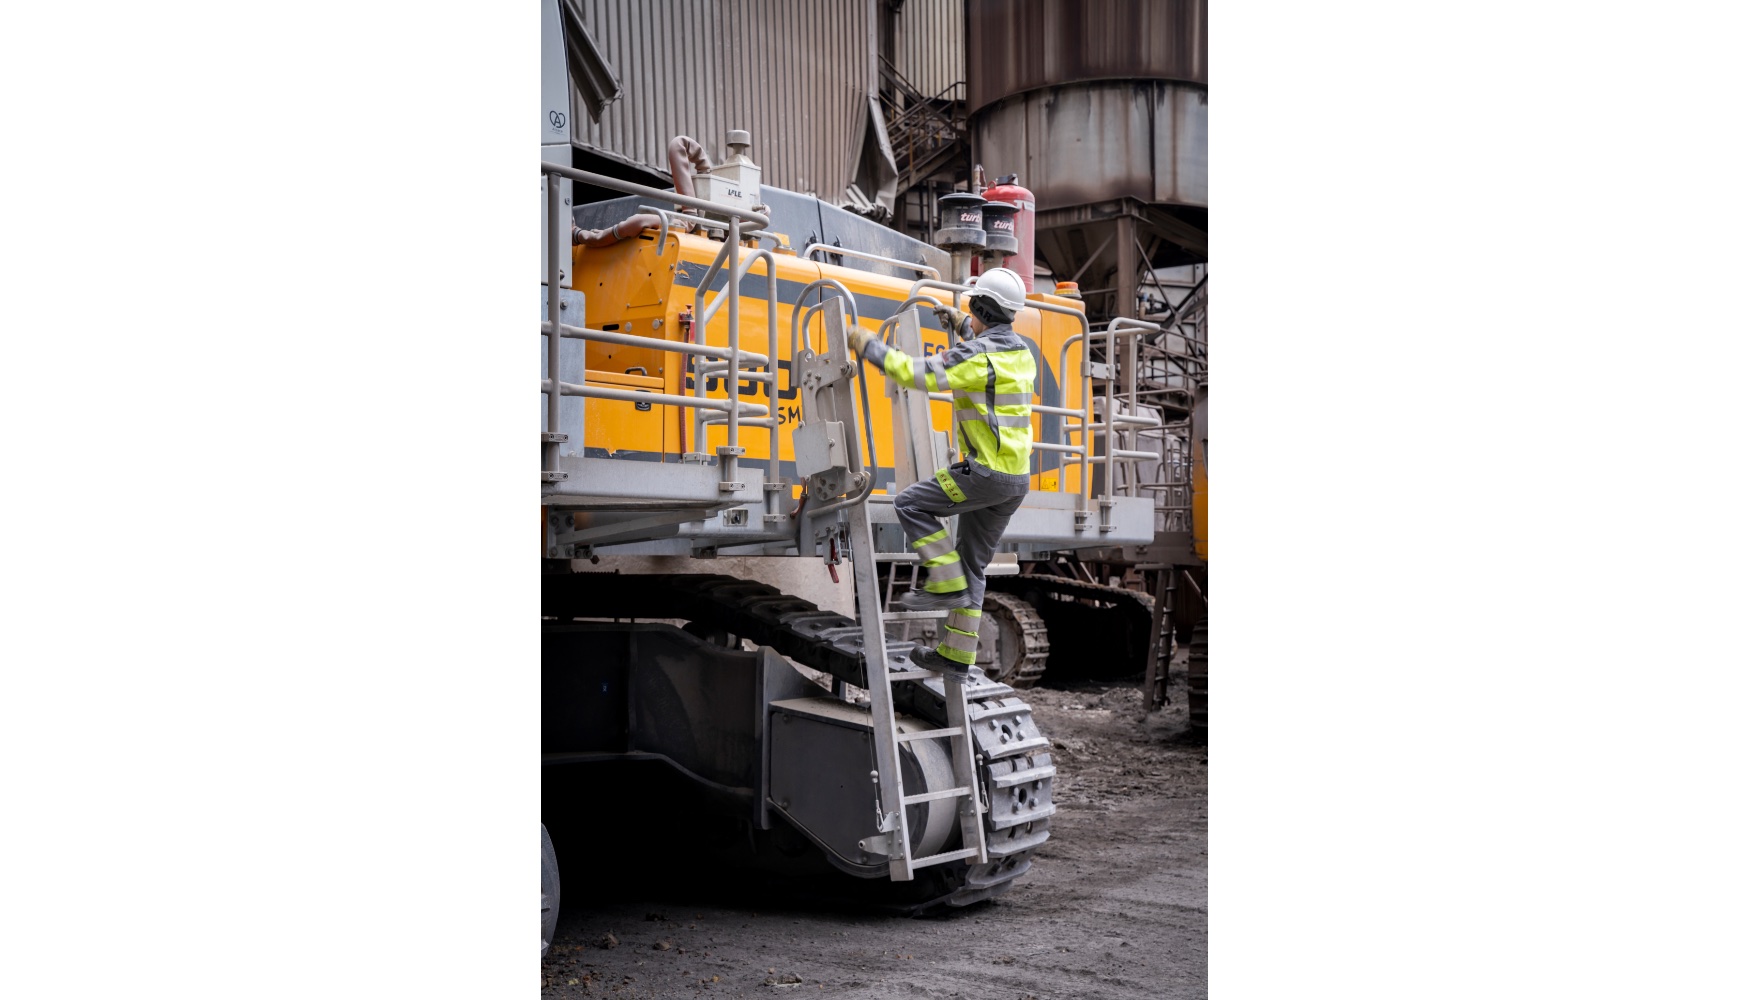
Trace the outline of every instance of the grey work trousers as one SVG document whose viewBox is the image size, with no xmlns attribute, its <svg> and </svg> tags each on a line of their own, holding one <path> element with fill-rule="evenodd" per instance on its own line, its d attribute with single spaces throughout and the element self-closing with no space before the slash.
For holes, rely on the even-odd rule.
<svg viewBox="0 0 1750 1000">
<path fill-rule="evenodd" d="M 939 586 L 931 589 L 951 591 L 961 588 L 941 585 L 963 575 L 973 610 L 982 607 L 986 583 L 985 570 L 1012 515 L 1026 499 L 1026 485 L 1012 486 L 975 474 L 965 461 L 949 467 L 948 474 L 966 499 L 957 502 L 950 498 L 933 475 L 921 479 L 896 495 L 893 506 L 910 548 L 917 550 L 919 541 L 946 531 L 940 517 L 959 514 L 958 538 L 954 548 L 959 561 L 927 570 Z"/>
</svg>

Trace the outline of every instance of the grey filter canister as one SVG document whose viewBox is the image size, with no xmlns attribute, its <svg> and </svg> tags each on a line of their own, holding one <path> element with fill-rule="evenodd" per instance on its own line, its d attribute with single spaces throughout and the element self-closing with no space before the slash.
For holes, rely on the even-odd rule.
<svg viewBox="0 0 1750 1000">
<path fill-rule="evenodd" d="M 982 224 L 985 235 L 984 249 L 986 253 L 1016 254 L 1019 250 L 1019 243 L 1015 234 L 1016 216 L 1020 209 L 1016 204 L 999 201 L 985 201 L 982 206 Z"/>
<path fill-rule="evenodd" d="M 985 200 L 980 195 L 963 192 L 956 192 L 944 196 L 938 200 L 939 227 L 935 235 L 935 245 L 944 250 L 981 249 L 986 246 L 984 219 Z"/>
</svg>

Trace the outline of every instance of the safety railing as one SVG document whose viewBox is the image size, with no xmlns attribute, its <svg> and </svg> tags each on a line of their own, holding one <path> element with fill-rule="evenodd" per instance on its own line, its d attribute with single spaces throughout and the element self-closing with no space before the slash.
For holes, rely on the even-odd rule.
<svg viewBox="0 0 1750 1000">
<path fill-rule="evenodd" d="M 720 414 L 727 427 L 727 444 L 716 451 L 720 461 L 720 491 L 740 491 L 737 460 L 745 452 L 738 440 L 742 423 L 771 427 L 770 481 L 777 481 L 778 457 L 776 424 L 767 405 L 741 402 L 736 396 L 739 385 L 751 375 L 771 378 L 777 367 L 768 356 L 740 350 L 739 280 L 762 254 L 767 263 L 770 302 L 776 304 L 776 269 L 769 251 L 755 251 L 744 264 L 740 255 L 744 223 L 762 230 L 771 224 L 764 215 L 553 163 L 541 163 L 547 198 L 547 318 L 540 329 L 547 339 L 547 377 L 541 380 L 541 393 L 547 397 L 547 429 L 542 435 L 543 483 L 561 482 L 567 475 L 560 468 L 560 445 L 569 439 L 569 429 L 561 429 L 561 398 L 571 396 L 689 408 L 695 411 L 695 441 L 701 452 L 686 457 L 704 461 L 702 430 L 709 410 Z M 728 283 L 729 333 L 727 346 L 719 348 L 695 342 L 672 341 L 566 324 L 560 320 L 561 297 L 560 261 L 570 253 L 571 214 L 563 209 L 561 182 L 566 179 L 726 217 L 728 222 L 687 216 L 687 225 L 725 225 L 728 235 L 710 271 L 714 275 L 726 266 L 734 279 Z M 639 347 L 712 360 L 712 364 L 698 366 L 693 397 L 586 384 L 561 381 L 561 343 L 565 338 Z M 707 399 L 704 392 L 708 372 L 722 376 L 729 388 L 728 399 Z M 665 252 L 669 227 L 678 217 L 664 209 L 655 209 L 662 223 L 659 252 Z M 580 454 L 586 439 L 588 409 L 584 407 L 575 427 Z M 776 349 L 776 307 L 768 309 L 768 351 Z M 743 365 L 769 366 L 769 373 L 743 372 Z M 702 321 L 694 326 L 695 337 L 702 336 Z M 710 285 L 709 275 L 700 287 L 701 293 Z"/>
<path fill-rule="evenodd" d="M 1139 484 L 1140 489 L 1154 492 L 1154 511 L 1163 516 L 1162 530 L 1169 532 L 1190 531 L 1191 517 L 1191 468 L 1188 420 L 1139 431 L 1139 436 L 1160 440 L 1160 462 L 1159 477 L 1155 482 Z"/>
<path fill-rule="evenodd" d="M 834 256 L 846 256 L 858 259 L 881 263 L 927 275 L 931 279 L 940 279 L 940 272 L 935 268 L 924 263 L 911 262 L 854 249 L 817 243 L 812 243 L 805 248 L 800 256 L 805 259 L 811 258 L 817 252 Z"/>
<path fill-rule="evenodd" d="M 778 280 L 776 258 L 771 250 L 760 249 L 748 251 L 744 262 L 735 261 L 741 254 L 739 228 L 732 223 L 729 236 L 695 291 L 693 334 L 699 337 L 718 310 L 727 305 L 730 351 L 740 350 L 740 285 L 756 263 L 763 261 L 766 265 L 767 347 L 774 357 L 754 365 L 767 367 L 765 372 L 742 371 L 733 356 L 724 362 L 695 366 L 695 396 L 703 399 L 711 376 L 723 377 L 729 398 L 737 396 L 742 381 L 769 384 L 774 405 L 778 397 L 777 332 Z M 731 473 L 743 452 L 737 438 L 740 421 L 732 409 L 720 416 L 695 410 L 694 440 L 699 447 L 698 460 L 704 458 L 703 445 L 708 424 L 722 422 L 728 427 L 729 440 L 718 452 Z M 780 478 L 779 436 L 776 413 L 748 421 L 748 425 L 769 430 L 767 483 L 777 483 Z M 727 267 L 729 274 L 725 291 L 706 304 L 705 298 L 713 281 Z M 726 472 L 725 479 L 731 481 L 734 477 Z"/>
<path fill-rule="evenodd" d="M 1145 336 L 1133 339 L 1125 360 L 1123 376 L 1124 393 L 1133 411 L 1146 406 L 1163 415 L 1164 425 L 1132 428 L 1126 432 L 1146 446 L 1157 449 L 1150 457 L 1159 463 L 1153 482 L 1142 482 L 1136 466 L 1124 492 L 1134 496 L 1145 490 L 1155 494 L 1155 511 L 1165 517 L 1165 531 L 1190 530 L 1190 454 L 1188 417 L 1193 406 L 1197 385 L 1208 377 L 1207 324 L 1207 273 L 1193 283 L 1179 303 L 1168 303 L 1166 310 L 1151 321 L 1125 319 L 1114 322 L 1128 328 L 1155 326 Z"/>
</svg>

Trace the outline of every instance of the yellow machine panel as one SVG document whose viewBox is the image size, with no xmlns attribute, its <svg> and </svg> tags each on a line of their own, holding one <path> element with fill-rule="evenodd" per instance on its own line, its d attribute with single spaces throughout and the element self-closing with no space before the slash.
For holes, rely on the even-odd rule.
<svg viewBox="0 0 1750 1000">
<path fill-rule="evenodd" d="M 718 346 L 729 345 L 729 313 L 725 303 L 701 330 L 693 322 L 697 290 L 722 245 L 702 236 L 670 233 L 660 255 L 654 229 L 604 248 L 573 247 L 574 288 L 585 295 L 585 327 Z M 789 427 L 800 419 L 795 387 L 789 382 L 793 314 L 820 300 L 814 291 L 799 305 L 802 289 L 823 277 L 838 280 L 854 295 L 861 326 L 874 331 L 911 295 L 912 281 L 802 258 L 783 250 L 772 255 L 778 269 L 777 344 L 768 339 L 767 261 L 755 260 L 741 286 L 739 349 L 771 357 L 779 368 L 775 385 L 745 380 L 738 389 L 742 401 L 760 403 L 776 414 L 779 457 L 787 466 L 793 459 Z M 708 424 L 704 443 L 693 441 L 693 411 L 661 406 L 640 412 L 632 402 L 590 399 L 585 444 L 627 458 L 677 463 L 685 452 L 713 453 L 728 437 L 723 423 Z M 1012 325 L 1018 334 L 1037 348 L 1037 402 L 1079 410 L 1083 405 L 1081 325 L 1070 316 L 1026 308 Z M 686 395 L 694 394 L 692 357 L 591 341 L 585 350 L 590 382 Z M 878 487 L 893 479 L 891 402 L 883 391 L 881 372 L 866 364 L 861 368 L 868 383 Z M 1034 451 L 1035 489 L 1079 491 L 1080 464 L 1063 467 L 1061 453 Z M 1034 439 L 1080 445 L 1077 423 L 1054 415 L 1034 413 Z M 743 464 L 761 464 L 771 456 L 772 431 L 764 428 L 742 429 Z M 926 355 L 947 350 L 947 334 L 927 309 L 918 310 Z M 934 429 L 948 431 L 951 405 L 938 401 L 930 405 Z M 821 350 L 822 322 L 817 316 L 797 342 Z M 728 388 L 719 377 L 706 381 L 707 398 L 726 399 Z M 1082 310 L 1078 300 L 1035 294 L 1031 299 Z M 726 277 L 719 271 L 703 303 L 725 294 Z M 948 293 L 928 290 L 921 293 L 945 302 Z"/>
<path fill-rule="evenodd" d="M 667 425 L 662 408 L 649 404 L 640 404 L 589 397 L 586 401 L 586 426 L 613 425 L 613 432 L 599 441 L 591 434 L 589 444 L 606 448 L 610 457 L 621 451 L 637 453 L 660 453 L 666 450 L 665 434 Z M 649 374 L 644 365 L 628 365 L 624 372 L 604 371 L 592 367 L 586 370 L 586 384 L 661 393 L 664 385 L 661 374 Z"/>
</svg>

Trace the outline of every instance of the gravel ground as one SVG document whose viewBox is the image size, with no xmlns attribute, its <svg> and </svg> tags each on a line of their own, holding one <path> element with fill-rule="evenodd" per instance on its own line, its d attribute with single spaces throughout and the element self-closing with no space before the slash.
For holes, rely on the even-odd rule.
<svg viewBox="0 0 1750 1000">
<path fill-rule="evenodd" d="M 755 908 L 721 892 L 653 885 L 649 897 L 570 902 L 567 883 L 556 941 L 542 965 L 543 997 L 774 997 L 786 994 L 867 998 L 968 998 L 972 1000 L 1051 1000 L 1082 997 L 1149 999 L 1207 997 L 1207 761 L 1204 747 L 1184 741 L 1183 664 L 1175 662 L 1170 706 L 1145 718 L 1135 682 L 1024 691 L 1055 751 L 1053 835 L 1016 887 L 999 899 L 942 917 L 908 918 L 763 901 Z"/>
</svg>

